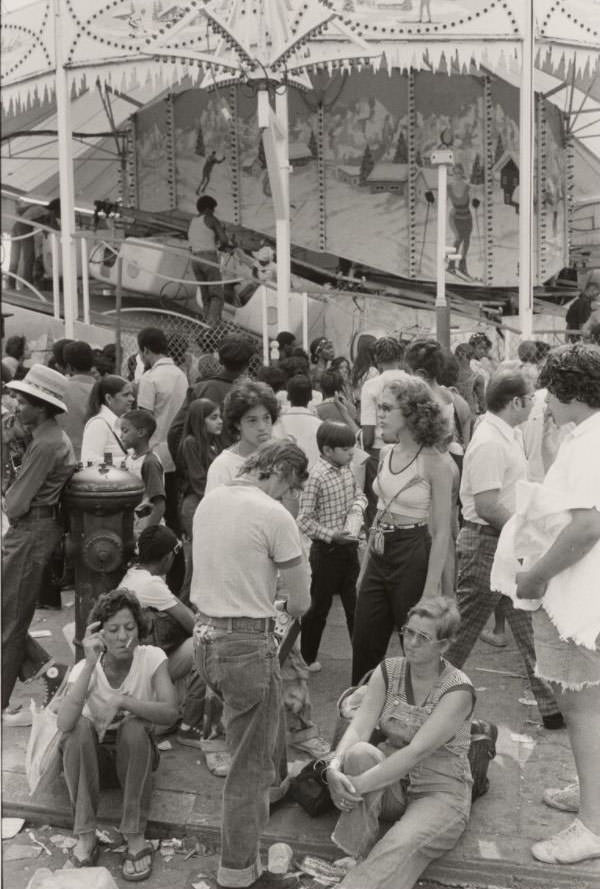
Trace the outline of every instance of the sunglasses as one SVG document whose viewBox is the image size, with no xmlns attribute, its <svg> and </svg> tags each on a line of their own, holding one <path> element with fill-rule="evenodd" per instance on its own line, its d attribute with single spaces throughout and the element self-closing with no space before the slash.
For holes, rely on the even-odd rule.
<svg viewBox="0 0 600 889">
<path fill-rule="evenodd" d="M 399 631 L 399 635 L 403 642 L 408 640 L 419 645 L 430 644 L 438 644 L 446 640 L 440 639 L 435 639 L 425 633 L 413 629 L 407 626 L 403 626 Z"/>
</svg>

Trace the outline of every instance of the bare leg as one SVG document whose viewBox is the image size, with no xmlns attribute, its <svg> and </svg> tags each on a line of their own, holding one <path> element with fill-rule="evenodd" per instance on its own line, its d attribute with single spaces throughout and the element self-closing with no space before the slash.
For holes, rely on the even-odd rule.
<svg viewBox="0 0 600 889">
<path fill-rule="evenodd" d="M 580 787 L 580 799 L 579 818 L 588 829 L 600 836 L 600 685 L 586 687 L 580 691 L 562 690 L 556 687 L 556 695 L 559 706 L 567 722 L 567 729 L 574 756 Z"/>
</svg>

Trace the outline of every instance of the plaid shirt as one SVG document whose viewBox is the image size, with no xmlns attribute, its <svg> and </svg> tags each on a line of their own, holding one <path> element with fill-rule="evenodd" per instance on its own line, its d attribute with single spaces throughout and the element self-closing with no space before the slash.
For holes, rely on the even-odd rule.
<svg viewBox="0 0 600 889">
<path fill-rule="evenodd" d="M 335 467 L 321 456 L 310 472 L 301 496 L 297 522 L 300 530 L 313 540 L 332 541 L 334 533 L 342 530 L 349 511 L 354 505 L 358 505 L 364 510 L 367 504 L 366 498 L 358 486 L 350 466 Z"/>
</svg>

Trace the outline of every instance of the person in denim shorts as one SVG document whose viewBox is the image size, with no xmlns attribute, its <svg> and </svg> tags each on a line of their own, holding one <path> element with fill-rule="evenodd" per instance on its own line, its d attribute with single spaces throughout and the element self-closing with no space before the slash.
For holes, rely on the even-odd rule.
<svg viewBox="0 0 600 889">
<path fill-rule="evenodd" d="M 306 565 L 295 520 L 279 501 L 303 483 L 307 476 L 307 458 L 298 446 L 285 441 L 268 442 L 247 459 L 236 479 L 209 492 L 198 506 L 193 523 L 193 572 L 190 598 L 198 610 L 194 632 L 196 661 L 201 676 L 224 703 L 223 715 L 231 764 L 224 786 L 221 858 L 217 876 L 219 887 L 259 887 L 261 883 L 260 836 L 268 820 L 270 791 L 276 784 L 283 793 L 288 783 L 281 676 L 274 633 L 276 611 L 274 604 L 278 576 L 290 615 L 300 617 L 310 605 Z"/>
<path fill-rule="evenodd" d="M 537 675 L 550 682 L 565 718 L 580 784 L 545 791 L 543 799 L 547 805 L 565 811 L 578 812 L 578 817 L 564 830 L 532 847 L 533 857 L 544 862 L 565 864 L 600 857 L 600 600 L 598 596 L 598 577 L 600 573 L 600 349 L 593 345 L 576 344 L 555 349 L 549 354 L 540 376 L 540 385 L 548 389 L 547 404 L 556 425 L 575 424 L 562 442 L 555 460 L 544 477 L 543 488 L 569 516 L 569 520 L 543 555 L 525 571 L 516 576 L 518 598 L 541 600 L 541 607 L 532 613 Z"/>
</svg>

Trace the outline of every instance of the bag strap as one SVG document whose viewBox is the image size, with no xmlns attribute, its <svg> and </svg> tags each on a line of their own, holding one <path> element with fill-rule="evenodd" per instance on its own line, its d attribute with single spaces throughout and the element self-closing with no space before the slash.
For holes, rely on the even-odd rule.
<svg viewBox="0 0 600 889">
<path fill-rule="evenodd" d="M 420 481 L 419 477 L 414 476 L 410 480 L 397 491 L 384 505 L 380 513 L 380 518 L 384 516 L 388 511 L 393 502 L 405 491 Z M 423 448 L 422 444 L 414 457 L 401 471 L 402 472 L 416 462 Z M 385 457 L 381 462 L 377 475 L 377 481 L 379 481 L 384 462 Z M 391 473 L 391 449 L 389 453 L 390 471 Z"/>
<path fill-rule="evenodd" d="M 99 419 L 104 422 L 109 429 L 122 451 L 125 456 L 127 451 L 118 435 L 116 433 L 106 418 L 98 416 L 98 420 Z"/>
</svg>

